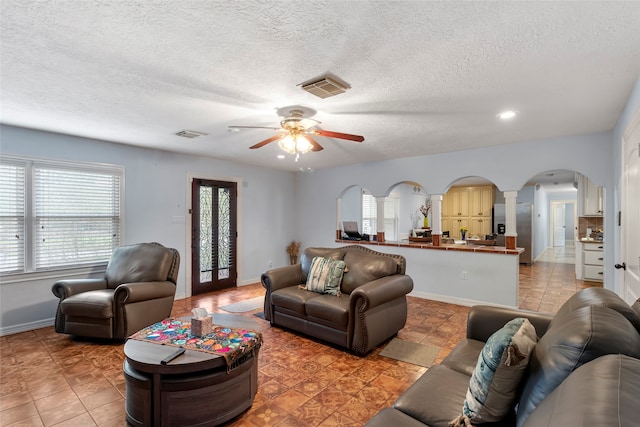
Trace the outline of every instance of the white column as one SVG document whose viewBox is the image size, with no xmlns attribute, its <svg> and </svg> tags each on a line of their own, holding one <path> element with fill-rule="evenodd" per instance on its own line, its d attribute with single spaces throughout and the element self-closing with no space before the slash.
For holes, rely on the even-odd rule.
<svg viewBox="0 0 640 427">
<path fill-rule="evenodd" d="M 341 239 L 342 235 L 342 222 L 341 217 L 342 219 L 341 212 L 342 198 L 337 198 L 336 201 L 336 229 L 335 227 L 336 233 L 336 239 Z"/>
<path fill-rule="evenodd" d="M 442 206 L 443 194 L 432 194 L 430 198 L 432 206 L 431 215 L 431 223 L 432 235 L 435 234 L 442 235 Z"/>
<path fill-rule="evenodd" d="M 505 236 L 517 236 L 516 223 L 516 203 L 517 191 L 504 191 L 505 203 Z"/>
<path fill-rule="evenodd" d="M 377 211 L 376 220 L 376 231 L 377 233 L 384 232 L 384 211 L 385 197 L 376 197 L 376 213 Z"/>
</svg>

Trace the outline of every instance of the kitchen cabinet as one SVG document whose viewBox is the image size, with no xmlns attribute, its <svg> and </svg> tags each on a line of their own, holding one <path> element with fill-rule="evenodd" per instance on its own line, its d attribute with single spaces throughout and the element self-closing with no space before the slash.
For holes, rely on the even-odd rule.
<svg viewBox="0 0 640 427">
<path fill-rule="evenodd" d="M 582 245 L 583 250 L 581 259 L 582 263 L 582 280 L 599 281 L 603 281 L 604 273 L 604 253 L 603 248 L 604 246 L 602 242 L 583 242 Z"/>
<path fill-rule="evenodd" d="M 456 187 L 451 189 L 443 196 L 442 207 L 442 231 L 449 231 L 452 238 L 461 239 L 460 227 L 465 227 L 468 229 L 467 236 L 479 236 L 483 238 L 487 234 L 492 233 L 492 210 L 494 202 L 495 187 L 491 186 L 479 186 L 477 187 Z"/>
<path fill-rule="evenodd" d="M 490 186 L 485 186 L 483 187 L 474 187 L 470 188 L 470 196 L 471 204 L 470 215 L 480 217 L 491 217 L 491 210 L 493 206 L 494 194 L 494 189 Z"/>
<path fill-rule="evenodd" d="M 598 186 L 586 177 L 582 176 L 582 181 L 582 215 L 585 216 L 602 216 L 604 212 L 603 188 Z"/>
<path fill-rule="evenodd" d="M 489 217 L 471 217 L 470 221 L 469 230 L 469 234 L 473 236 L 477 235 L 483 238 L 486 234 L 491 234 L 492 230 L 492 223 L 490 215 Z"/>
<path fill-rule="evenodd" d="M 469 217 L 469 190 L 466 188 L 455 188 L 450 190 L 447 194 L 447 203 L 448 211 L 447 216 L 456 217 Z"/>
<path fill-rule="evenodd" d="M 469 220 L 466 218 L 449 217 L 442 220 L 443 231 L 449 231 L 450 237 L 456 239 L 460 240 L 462 238 L 460 228 L 464 227 L 468 230 L 470 229 Z M 470 236 L 470 232 L 467 230 L 467 236 Z"/>
</svg>

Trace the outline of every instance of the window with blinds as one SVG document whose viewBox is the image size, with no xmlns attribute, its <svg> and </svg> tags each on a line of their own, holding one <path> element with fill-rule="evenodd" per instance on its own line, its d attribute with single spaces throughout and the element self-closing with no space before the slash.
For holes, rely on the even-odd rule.
<svg viewBox="0 0 640 427">
<path fill-rule="evenodd" d="M 369 194 L 363 193 L 362 196 L 362 233 L 367 234 L 371 236 L 376 235 L 377 215 L 377 207 L 375 197 Z"/>
<path fill-rule="evenodd" d="M 0 209 L 2 242 L 0 258 L 0 273 L 17 273 L 96 265 L 108 262 L 115 247 L 120 246 L 121 216 L 122 168 L 99 165 L 83 165 L 31 160 L 24 160 L 23 165 L 2 161 L 2 205 Z M 13 240 L 5 242 L 11 235 Z"/>
<path fill-rule="evenodd" d="M 8 163 L 0 163 L 0 273 L 23 272 L 25 267 L 25 165 L 15 164 Z"/>
<path fill-rule="evenodd" d="M 392 241 L 399 241 L 398 234 L 399 210 L 399 199 L 392 197 L 386 197 L 384 204 L 384 226 L 385 240 Z"/>
</svg>

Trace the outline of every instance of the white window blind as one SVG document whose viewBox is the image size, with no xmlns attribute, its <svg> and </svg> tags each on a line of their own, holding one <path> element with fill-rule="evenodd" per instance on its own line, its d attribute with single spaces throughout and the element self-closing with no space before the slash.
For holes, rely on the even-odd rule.
<svg viewBox="0 0 640 427">
<path fill-rule="evenodd" d="M 0 274 L 8 276 L 71 268 L 84 268 L 103 265 L 108 262 L 114 249 L 120 245 L 122 210 L 121 195 L 123 187 L 123 169 L 118 166 L 97 164 L 62 162 L 1 155 L 0 160 Z"/>
<path fill-rule="evenodd" d="M 25 166 L 8 163 L 1 163 L 0 168 L 0 273 L 7 273 L 24 271 L 25 265 Z"/>
<path fill-rule="evenodd" d="M 399 199 L 391 197 L 386 197 L 384 204 L 384 226 L 385 240 L 394 241 L 398 241 L 399 204 Z"/>
<path fill-rule="evenodd" d="M 73 170 L 36 164 L 33 171 L 34 193 L 34 235 L 35 247 L 34 266 L 36 270 L 92 264 L 109 260 L 114 248 L 120 244 L 120 176 L 112 173 Z"/>
<path fill-rule="evenodd" d="M 362 234 L 376 235 L 377 217 L 377 208 L 376 201 L 375 197 L 369 194 L 362 193 Z"/>
</svg>

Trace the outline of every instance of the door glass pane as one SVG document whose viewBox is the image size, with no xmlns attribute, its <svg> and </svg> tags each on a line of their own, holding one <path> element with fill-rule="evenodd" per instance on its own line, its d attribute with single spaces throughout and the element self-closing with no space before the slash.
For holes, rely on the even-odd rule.
<svg viewBox="0 0 640 427">
<path fill-rule="evenodd" d="M 230 277 L 230 244 L 231 240 L 230 213 L 230 192 L 228 188 L 218 188 L 218 279 L 225 279 Z"/>
<path fill-rule="evenodd" d="M 213 236 L 212 223 L 212 197 L 213 193 L 211 187 L 200 186 L 200 283 L 204 283 L 211 282 L 212 278 L 212 262 L 213 244 L 212 240 Z"/>
</svg>

